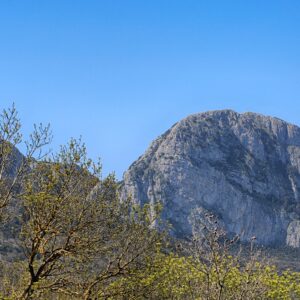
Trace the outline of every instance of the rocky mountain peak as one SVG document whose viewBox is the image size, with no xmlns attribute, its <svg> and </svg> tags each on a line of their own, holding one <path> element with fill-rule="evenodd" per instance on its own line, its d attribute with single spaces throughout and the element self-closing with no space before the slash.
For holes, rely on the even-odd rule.
<svg viewBox="0 0 300 300">
<path fill-rule="evenodd" d="M 151 144 L 149 148 L 137 161 L 133 163 L 124 175 L 123 188 L 122 192 L 124 196 L 129 194 L 139 203 L 153 203 L 160 201 L 164 204 L 163 217 L 173 225 L 173 234 L 178 237 L 192 235 L 192 218 L 201 218 L 203 214 L 208 211 L 217 215 L 229 234 L 240 234 L 242 241 L 247 241 L 253 236 L 257 237 L 258 242 L 265 245 L 288 245 L 294 247 L 300 247 L 300 128 L 279 119 L 249 112 L 241 114 L 231 110 L 220 110 L 190 115 L 174 125 Z"/>
</svg>

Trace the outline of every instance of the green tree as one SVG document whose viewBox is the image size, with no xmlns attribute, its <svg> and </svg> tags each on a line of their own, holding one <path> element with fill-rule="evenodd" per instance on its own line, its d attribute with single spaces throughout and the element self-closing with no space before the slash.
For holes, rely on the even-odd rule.
<svg viewBox="0 0 300 300">
<path fill-rule="evenodd" d="M 274 267 L 264 262 L 252 245 L 246 257 L 242 252 L 231 248 L 237 248 L 236 242 L 238 238 L 226 239 L 226 234 L 219 226 L 216 218 L 208 213 L 204 220 L 198 219 L 198 227 L 194 231 L 195 235 L 193 241 L 186 246 L 183 242 L 180 253 L 166 253 L 158 252 L 154 259 L 148 261 L 146 270 L 132 270 L 132 276 L 128 278 L 121 278 L 110 285 L 111 291 L 124 291 L 108 299 L 190 299 L 207 300 L 230 299 L 235 300 L 300 299 L 300 273 L 288 271 L 281 273 Z"/>
<path fill-rule="evenodd" d="M 133 206 L 129 199 L 120 201 L 118 194 L 118 185 L 113 174 L 101 180 L 101 165 L 87 158 L 85 145 L 79 141 L 73 140 L 66 146 L 62 147 L 59 153 L 51 158 L 44 161 L 36 161 L 34 166 L 24 179 L 24 190 L 21 196 L 23 207 L 23 213 L 20 220 L 22 227 L 20 238 L 20 244 L 25 256 L 18 271 L 18 279 L 15 290 L 11 289 L 11 295 L 17 298 L 26 299 L 43 297 L 63 294 L 72 298 L 89 299 L 94 295 L 104 291 L 104 287 L 116 278 L 126 276 L 133 266 L 142 265 L 143 259 L 154 251 L 160 239 L 159 234 L 150 228 L 154 220 L 150 218 L 149 210 L 146 205 L 142 210 Z"/>
<path fill-rule="evenodd" d="M 41 125 L 34 125 L 34 129 L 28 140 L 24 140 L 21 133 L 21 125 L 16 108 L 13 104 L 12 107 L 7 109 L 3 109 L 0 115 L 0 220 L 4 221 L 6 209 L 13 198 L 16 198 L 22 189 L 22 182 L 25 176 L 30 169 L 33 161 L 42 159 L 47 153 L 42 150 L 51 142 L 52 137 L 49 125 L 45 126 Z M 23 156 L 15 147 L 23 143 L 27 152 Z"/>
</svg>

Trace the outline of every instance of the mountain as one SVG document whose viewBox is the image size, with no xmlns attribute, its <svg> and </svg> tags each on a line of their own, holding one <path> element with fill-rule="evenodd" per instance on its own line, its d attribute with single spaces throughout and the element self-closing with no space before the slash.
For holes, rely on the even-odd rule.
<svg viewBox="0 0 300 300">
<path fill-rule="evenodd" d="M 191 115 L 177 123 L 152 143 L 147 151 L 136 161 L 132 164 L 124 175 L 122 186 L 122 197 L 130 195 L 140 204 L 162 202 L 163 208 L 162 218 L 171 223 L 173 236 L 181 238 L 192 236 L 192 219 L 202 218 L 207 211 L 217 216 L 229 235 L 238 234 L 242 241 L 248 242 L 254 235 L 260 245 L 271 246 L 290 246 L 296 248 L 300 248 L 300 128 L 279 119 L 254 113 L 240 114 L 231 110 L 222 110 Z"/>
<path fill-rule="evenodd" d="M 16 234 L 14 234 L 20 230 L 20 225 L 18 221 L 18 216 L 21 210 L 19 202 L 17 199 L 12 199 L 8 207 L 9 215 L 12 216 L 4 221 L 6 222 L 0 222 L 0 260 L 10 260 L 15 258 L 21 255 L 20 250 L 17 244 L 16 239 Z M 7 157 L 3 158 L 2 153 L 0 153 L 0 160 L 5 159 L 5 167 L 3 171 L 2 175 L 0 179 L 0 194 L 1 196 L 7 192 L 7 184 L 11 183 L 14 179 L 19 169 L 25 158 L 19 150 L 15 147 L 11 145 L 7 144 L 8 147 L 10 147 L 10 153 Z M 19 184 L 16 184 L 14 190 L 19 190 L 20 188 Z M 0 147 L 2 149 L 5 147 Z"/>
</svg>

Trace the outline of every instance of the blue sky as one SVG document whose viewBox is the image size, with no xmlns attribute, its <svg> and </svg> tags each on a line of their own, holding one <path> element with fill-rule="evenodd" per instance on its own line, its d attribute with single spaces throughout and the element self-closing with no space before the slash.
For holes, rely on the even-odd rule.
<svg viewBox="0 0 300 300">
<path fill-rule="evenodd" d="M 230 108 L 239 112 L 252 111 L 275 116 L 300 125 L 300 1 L 248 1 L 154 0 L 150 1 L 114 0 L 42 0 L 0 0 L 0 108 L 8 107 L 14 100 L 21 115 L 25 136 L 35 122 L 50 122 L 54 133 L 53 149 L 66 142 L 70 138 L 82 135 L 93 158 L 100 156 L 103 162 L 104 172 L 115 171 L 119 178 L 131 163 L 144 152 L 152 140 L 166 130 L 177 121 L 189 114 L 208 110 Z"/>
</svg>

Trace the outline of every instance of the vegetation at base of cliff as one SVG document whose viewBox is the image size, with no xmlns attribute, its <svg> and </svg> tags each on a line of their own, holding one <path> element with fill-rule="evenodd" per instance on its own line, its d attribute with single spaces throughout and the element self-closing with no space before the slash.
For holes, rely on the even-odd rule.
<svg viewBox="0 0 300 300">
<path fill-rule="evenodd" d="M 17 158 L 15 146 L 22 143 L 21 126 L 15 107 L 2 111 L 0 125 L 0 224 L 3 229 L 13 224 L 18 228 L 13 231 L 15 246 L 23 254 L 10 260 L 2 259 L 0 263 L 0 299 L 7 299 L 208 299 L 300 299 L 300 273 L 288 271 L 280 272 L 260 258 L 258 252 L 252 247 L 247 259 L 240 252 L 233 255 L 232 249 L 238 238 L 228 239 L 213 215 L 207 214 L 205 220 L 196 220 L 194 226 L 194 238 L 189 242 L 170 241 L 162 231 L 158 232 L 155 228 L 163 228 L 158 217 L 161 209 L 160 205 L 139 207 L 133 204 L 130 199 L 119 199 L 118 186 L 113 174 L 102 179 L 100 164 L 88 158 L 85 146 L 81 141 L 73 139 L 56 154 L 45 151 L 51 141 L 51 134 L 49 126 L 34 126 L 34 132 L 26 143 L 27 151 L 25 156 Z"/>
<path fill-rule="evenodd" d="M 148 265 L 146 272 L 138 270 L 132 274 L 131 278 L 123 278 L 113 283 L 103 292 L 99 294 L 99 298 L 110 299 L 300 299 L 300 274 L 287 271 L 279 275 L 275 267 L 264 266 L 258 262 L 250 262 L 243 266 L 239 265 L 233 257 L 229 257 L 216 268 L 211 268 L 209 272 L 203 271 L 208 267 L 196 261 L 191 257 L 183 257 L 175 254 L 165 255 L 162 254 Z"/>
</svg>

